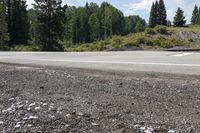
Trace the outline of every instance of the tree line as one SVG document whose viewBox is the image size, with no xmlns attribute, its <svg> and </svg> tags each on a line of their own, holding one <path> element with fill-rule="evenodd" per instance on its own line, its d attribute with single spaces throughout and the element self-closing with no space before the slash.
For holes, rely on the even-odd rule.
<svg viewBox="0 0 200 133">
<path fill-rule="evenodd" d="M 35 0 L 35 2 L 32 9 L 27 10 L 27 6 L 25 0 L 4 0 L 0 2 L 1 17 L 0 20 L 1 29 L 0 27 L 1 40 L 0 44 L 7 44 L 7 46 L 12 47 L 22 44 L 28 44 L 32 43 L 40 45 L 41 49 L 45 51 L 57 51 L 63 50 L 63 43 L 68 43 L 73 45 L 83 43 L 88 43 L 96 40 L 105 39 L 114 35 L 125 35 L 131 33 L 144 31 L 147 25 L 145 20 L 138 16 L 131 16 L 125 17 L 123 13 L 119 10 L 107 2 L 103 2 L 100 6 L 94 3 L 86 3 L 86 5 L 82 7 L 69 6 L 67 5 L 62 6 L 62 0 Z"/>
<path fill-rule="evenodd" d="M 86 3 L 86 5 L 82 7 L 69 6 L 67 5 L 62 6 L 62 0 L 34 0 L 35 2 L 32 9 L 27 10 L 27 6 L 26 1 L 22 0 L 0 0 L 0 48 L 8 46 L 8 47 L 12 47 L 23 44 L 34 44 L 38 46 L 45 51 L 60 51 L 64 49 L 63 46 L 67 44 L 71 45 L 75 45 L 83 43 L 89 43 L 94 41 L 108 38 L 114 35 L 125 35 L 138 32 L 144 31 L 147 26 L 146 21 L 139 16 L 126 16 L 119 10 L 107 2 L 103 2 L 100 6 L 95 3 Z M 167 13 L 165 5 L 164 0 L 153 2 L 150 13 L 150 15 L 148 27 L 154 27 L 157 25 L 161 25 L 168 26 L 172 25 L 171 21 L 167 20 Z M 178 8 L 173 22 L 173 26 L 184 26 L 186 23 L 184 12 L 181 8 Z M 200 7 L 195 6 L 191 20 L 191 24 L 200 24 Z"/>
<path fill-rule="evenodd" d="M 150 28 L 157 26 L 155 25 L 171 26 L 172 24 L 170 20 L 167 20 L 167 13 L 165 5 L 164 0 L 160 0 L 158 1 L 156 0 L 156 2 L 153 2 L 152 5 L 150 13 L 149 23 L 149 27 L 152 27 Z M 175 26 L 184 26 L 186 24 L 185 15 L 184 17 L 184 12 L 179 6 L 174 17 L 173 24 Z M 199 24 L 200 24 L 200 6 L 199 9 L 197 5 L 195 5 L 192 15 L 191 22 L 192 25 Z"/>
</svg>

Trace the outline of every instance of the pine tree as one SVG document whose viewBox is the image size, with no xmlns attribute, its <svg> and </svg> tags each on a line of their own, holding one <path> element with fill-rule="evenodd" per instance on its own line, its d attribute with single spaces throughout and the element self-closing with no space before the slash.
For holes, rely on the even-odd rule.
<svg viewBox="0 0 200 133">
<path fill-rule="evenodd" d="M 157 16 L 158 14 L 157 19 L 157 24 L 160 25 L 167 25 L 167 14 L 165 5 L 163 0 L 159 0 L 158 6 L 157 9 Z"/>
<path fill-rule="evenodd" d="M 173 22 L 175 26 L 181 26 L 181 27 L 185 25 L 186 21 L 185 19 L 184 12 L 180 7 L 178 7 L 175 17 L 174 16 L 174 21 Z"/>
<path fill-rule="evenodd" d="M 13 0 L 13 2 L 11 6 L 11 16 L 10 20 L 11 22 L 9 34 L 10 34 L 10 43 L 11 45 L 20 44 L 26 44 L 28 43 L 29 35 L 29 22 L 27 14 L 26 6 L 26 2 L 22 0 Z"/>
<path fill-rule="evenodd" d="M 199 9 L 197 17 L 196 24 L 200 24 L 200 6 Z"/>
<path fill-rule="evenodd" d="M 172 26 L 172 24 L 170 20 L 167 20 L 167 25 L 168 27 Z"/>
<path fill-rule="evenodd" d="M 8 35 L 7 27 L 6 16 L 6 6 L 5 1 L 1 1 L 0 4 L 0 49 L 4 44 L 5 46 L 6 40 L 7 42 L 9 38 Z"/>
<path fill-rule="evenodd" d="M 191 24 L 197 24 L 198 14 L 199 16 L 199 11 L 197 5 L 195 5 L 192 16 L 191 20 Z"/>
<path fill-rule="evenodd" d="M 93 42 L 94 40 L 99 38 L 100 36 L 100 21 L 98 17 L 98 14 L 97 13 L 93 13 L 90 17 L 89 21 L 88 24 L 89 22 L 90 32 L 90 37 Z"/>
<path fill-rule="evenodd" d="M 159 8 L 159 4 L 157 0 L 156 0 L 155 5 L 155 26 L 159 24 L 160 23 L 159 20 L 159 16 L 158 18 L 159 14 L 158 10 Z"/>
<path fill-rule="evenodd" d="M 151 9 L 149 21 L 149 27 L 155 27 L 156 25 L 156 17 L 157 13 L 156 8 L 154 2 L 153 3 Z"/>
<path fill-rule="evenodd" d="M 35 0 L 35 3 L 34 8 L 37 10 L 38 14 L 37 20 L 38 22 L 37 30 L 37 34 L 36 38 L 38 42 L 41 46 L 43 51 L 62 51 L 63 49 L 63 47 L 61 43 L 59 42 L 63 40 L 64 30 L 65 14 L 65 10 L 61 5 L 62 1 L 60 0 Z"/>
</svg>

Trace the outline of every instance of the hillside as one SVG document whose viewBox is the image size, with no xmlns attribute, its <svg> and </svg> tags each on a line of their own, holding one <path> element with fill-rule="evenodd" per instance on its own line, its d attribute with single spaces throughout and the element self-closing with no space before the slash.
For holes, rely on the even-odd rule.
<svg viewBox="0 0 200 133">
<path fill-rule="evenodd" d="M 177 47 L 186 48 L 200 48 L 200 26 L 177 27 L 168 27 L 158 26 L 153 29 L 149 28 L 147 29 L 143 32 L 139 33 L 135 33 L 124 36 L 113 36 L 112 38 L 104 40 L 98 41 L 96 41 L 92 43 L 82 44 L 70 46 L 65 45 L 65 50 L 68 51 L 108 51 L 129 50 L 165 50 L 171 48 Z"/>
</svg>

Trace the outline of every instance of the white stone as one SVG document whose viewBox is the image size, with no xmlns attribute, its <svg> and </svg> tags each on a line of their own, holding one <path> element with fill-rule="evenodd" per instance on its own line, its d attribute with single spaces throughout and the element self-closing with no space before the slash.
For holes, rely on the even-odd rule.
<svg viewBox="0 0 200 133">
<path fill-rule="evenodd" d="M 154 129 L 150 127 L 146 128 L 151 131 L 154 131 Z"/>
<path fill-rule="evenodd" d="M 19 128 L 20 126 L 19 122 L 16 126 L 15 124 L 15 128 Z"/>
<path fill-rule="evenodd" d="M 39 110 L 40 109 L 39 105 L 38 107 L 35 107 L 35 110 Z"/>
<path fill-rule="evenodd" d="M 145 130 L 147 128 L 143 127 L 140 127 L 140 130 Z"/>
<path fill-rule="evenodd" d="M 137 124 L 133 126 L 136 128 L 141 127 L 139 126 L 141 125 Z"/>
<path fill-rule="evenodd" d="M 70 117 L 72 115 L 68 114 L 67 113 L 66 117 Z"/>
<path fill-rule="evenodd" d="M 175 133 L 175 131 L 174 130 L 170 130 L 166 133 Z"/>
<path fill-rule="evenodd" d="M 35 101 L 34 103 L 32 103 L 28 106 L 30 107 L 35 106 Z"/>
<path fill-rule="evenodd" d="M 97 123 L 92 123 L 92 126 L 99 126 L 99 124 Z"/>
<path fill-rule="evenodd" d="M 78 114 L 79 116 L 83 116 L 84 114 L 80 112 Z"/>
<path fill-rule="evenodd" d="M 29 116 L 29 119 L 38 119 L 38 116 Z"/>
<path fill-rule="evenodd" d="M 32 125 L 30 124 L 26 125 L 29 127 L 32 127 Z"/>
<path fill-rule="evenodd" d="M 145 130 L 144 133 L 153 133 L 149 130 Z"/>
<path fill-rule="evenodd" d="M 1 121 L 0 120 L 0 124 L 3 124 L 5 122 Z"/>
</svg>

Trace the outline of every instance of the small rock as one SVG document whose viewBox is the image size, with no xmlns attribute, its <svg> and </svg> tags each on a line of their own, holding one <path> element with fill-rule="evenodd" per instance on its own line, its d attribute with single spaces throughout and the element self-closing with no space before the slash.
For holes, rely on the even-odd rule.
<svg viewBox="0 0 200 133">
<path fill-rule="evenodd" d="M 41 86 L 40 89 L 44 89 L 44 86 Z"/>
<path fill-rule="evenodd" d="M 32 127 L 32 125 L 30 124 L 28 124 L 27 127 Z"/>
<path fill-rule="evenodd" d="M 83 116 L 84 114 L 80 112 L 78 114 L 79 116 Z"/>
<path fill-rule="evenodd" d="M 45 106 L 48 104 L 46 103 L 41 104 L 44 106 Z"/>
<path fill-rule="evenodd" d="M 170 130 L 166 133 L 175 133 L 175 131 L 174 130 Z"/>
<path fill-rule="evenodd" d="M 40 109 L 39 105 L 38 107 L 35 107 L 35 110 L 39 110 Z"/>
<path fill-rule="evenodd" d="M 97 123 L 92 123 L 92 126 L 99 126 L 99 124 Z"/>
<path fill-rule="evenodd" d="M 66 117 L 70 117 L 72 115 L 68 114 L 67 113 Z"/>
<path fill-rule="evenodd" d="M 154 131 L 154 129 L 150 127 L 146 128 L 151 131 Z"/>
<path fill-rule="evenodd" d="M 38 119 L 38 116 L 29 116 L 29 119 Z"/>
<path fill-rule="evenodd" d="M 30 107 L 35 106 L 35 101 L 34 103 L 32 103 L 28 106 Z"/>
<path fill-rule="evenodd" d="M 141 125 L 137 124 L 133 126 L 136 128 L 141 127 L 139 126 Z"/>
<path fill-rule="evenodd" d="M 20 124 L 18 122 L 17 125 L 13 126 L 16 128 L 19 128 L 20 126 Z"/>
<path fill-rule="evenodd" d="M 145 127 L 140 127 L 140 130 L 145 130 L 147 128 Z"/>
<path fill-rule="evenodd" d="M 145 130 L 144 133 L 153 133 L 149 130 Z"/>
<path fill-rule="evenodd" d="M 55 118 L 54 114 L 53 116 L 50 116 L 51 119 Z"/>
<path fill-rule="evenodd" d="M 1 121 L 0 120 L 0 124 L 3 124 L 5 122 Z"/>
<path fill-rule="evenodd" d="M 66 124 L 65 127 L 69 127 L 71 125 Z"/>
<path fill-rule="evenodd" d="M 10 98 L 9 101 L 13 101 L 14 99 L 15 98 Z"/>
</svg>

